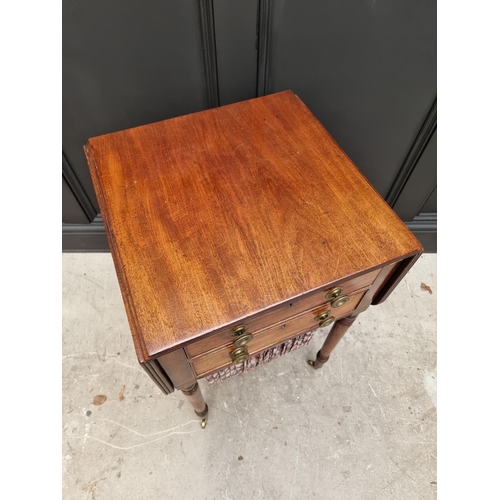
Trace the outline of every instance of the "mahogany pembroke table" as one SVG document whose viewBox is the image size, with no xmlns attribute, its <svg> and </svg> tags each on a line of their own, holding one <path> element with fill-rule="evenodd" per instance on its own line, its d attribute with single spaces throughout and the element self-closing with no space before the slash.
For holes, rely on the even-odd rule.
<svg viewBox="0 0 500 500">
<path fill-rule="evenodd" d="M 84 146 L 117 274 L 139 363 L 166 395 L 178 389 L 184 393 L 205 427 L 208 409 L 197 382 L 201 377 L 215 382 L 247 370 L 308 343 L 315 328 L 332 326 L 311 367 L 319 369 L 327 362 L 333 349 L 360 313 L 385 300 L 423 251 L 422 246 L 297 96 L 287 91 L 93 138 Z"/>
</svg>

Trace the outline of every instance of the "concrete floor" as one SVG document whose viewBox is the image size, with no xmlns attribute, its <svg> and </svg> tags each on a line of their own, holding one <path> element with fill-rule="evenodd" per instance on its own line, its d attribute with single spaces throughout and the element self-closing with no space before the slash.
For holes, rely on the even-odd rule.
<svg viewBox="0 0 500 500">
<path fill-rule="evenodd" d="M 320 348 L 326 332 L 318 330 L 310 345 L 243 375 L 209 387 L 205 380 L 199 382 L 211 410 L 205 431 L 179 391 L 165 397 L 137 363 L 111 258 L 108 254 L 63 254 L 63 499 L 74 499 L 309 499 L 436 499 L 436 255 L 425 254 L 385 304 L 369 309 L 351 328 L 322 370 L 314 371 L 304 362 Z M 92 403 L 96 395 L 108 396 L 104 404 L 97 406 Z"/>
</svg>

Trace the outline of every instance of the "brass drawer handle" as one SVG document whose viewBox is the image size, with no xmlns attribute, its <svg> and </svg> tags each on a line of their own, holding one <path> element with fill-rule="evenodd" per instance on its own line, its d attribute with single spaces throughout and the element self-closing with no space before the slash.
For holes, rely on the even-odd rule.
<svg viewBox="0 0 500 500">
<path fill-rule="evenodd" d="M 329 316 L 329 311 L 324 311 L 326 312 L 321 313 L 314 318 L 314 321 L 321 321 L 326 320 Z"/>
<path fill-rule="evenodd" d="M 234 337 L 238 337 L 244 334 L 248 329 L 248 325 L 244 324 L 245 325 L 240 325 L 232 329 L 229 333 L 230 336 Z"/>
<path fill-rule="evenodd" d="M 339 297 L 332 301 L 331 304 L 332 308 L 337 308 L 342 306 L 347 303 L 350 299 L 350 297 L 346 295 L 346 296 Z"/>
<path fill-rule="evenodd" d="M 247 333 L 236 338 L 233 343 L 234 347 L 240 347 L 244 346 L 250 342 L 253 338 L 253 334 Z"/>
<path fill-rule="evenodd" d="M 319 327 L 323 327 L 327 326 L 331 324 L 335 321 L 335 319 L 334 317 L 330 317 L 324 320 L 319 323 Z"/>
<path fill-rule="evenodd" d="M 242 354 L 248 354 L 248 350 L 246 346 L 242 346 L 244 347 L 239 347 L 234 350 L 230 352 L 230 356 L 232 360 Z"/>
<path fill-rule="evenodd" d="M 235 365 L 243 363 L 250 357 L 249 354 L 243 354 L 233 360 L 233 364 L 235 364 Z"/>
<path fill-rule="evenodd" d="M 336 287 L 327 293 L 326 296 L 327 299 L 332 299 L 336 298 L 340 296 L 343 290 L 343 287 Z"/>
<path fill-rule="evenodd" d="M 238 364 L 243 363 L 247 358 L 248 360 L 249 356 L 248 350 L 246 346 L 242 347 L 239 347 L 230 353 L 231 360 L 232 360 L 234 364 Z"/>
</svg>

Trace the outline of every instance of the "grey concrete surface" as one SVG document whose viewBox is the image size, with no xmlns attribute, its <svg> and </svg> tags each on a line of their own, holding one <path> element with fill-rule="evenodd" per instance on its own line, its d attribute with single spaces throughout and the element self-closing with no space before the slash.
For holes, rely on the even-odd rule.
<svg viewBox="0 0 500 500">
<path fill-rule="evenodd" d="M 353 325 L 322 370 L 313 371 L 304 361 L 316 353 L 327 331 L 318 331 L 309 345 L 246 374 L 210 387 L 203 379 L 200 384 L 210 408 L 209 423 L 204 431 L 180 391 L 165 397 L 137 364 L 112 260 L 109 254 L 64 254 L 63 259 L 63 401 L 62 412 L 63 436 L 63 498 L 70 499 L 314 499 L 436 499 L 436 255 L 425 254 L 386 302 L 365 312 Z M 104 404 L 95 407 L 93 400 L 96 395 L 108 396 Z"/>
</svg>

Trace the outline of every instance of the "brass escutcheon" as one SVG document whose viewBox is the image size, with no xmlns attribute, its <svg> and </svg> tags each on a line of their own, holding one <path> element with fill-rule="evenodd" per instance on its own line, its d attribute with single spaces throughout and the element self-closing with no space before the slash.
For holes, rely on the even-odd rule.
<svg viewBox="0 0 500 500">
<path fill-rule="evenodd" d="M 327 299 L 332 299 L 336 298 L 341 295 L 342 291 L 343 291 L 343 287 L 336 287 L 327 293 L 326 296 Z"/>
<path fill-rule="evenodd" d="M 247 333 L 236 338 L 233 343 L 234 347 L 240 347 L 244 346 L 250 342 L 253 338 L 253 334 Z"/>
<path fill-rule="evenodd" d="M 331 324 L 336 320 L 334 319 L 336 318 L 330 317 L 324 320 L 319 323 L 319 327 L 323 327 L 327 326 Z"/>
<path fill-rule="evenodd" d="M 337 308 L 342 306 L 347 303 L 350 299 L 350 297 L 346 295 L 346 296 L 339 297 L 334 300 L 330 303 L 333 308 Z"/>
<path fill-rule="evenodd" d="M 248 329 L 248 325 L 244 324 L 245 325 L 240 325 L 232 329 L 229 333 L 229 335 L 233 337 L 237 337 L 243 335 Z"/>
<path fill-rule="evenodd" d="M 315 317 L 314 321 L 322 321 L 327 319 L 329 315 L 329 311 L 324 311 L 326 312 L 321 313 Z"/>
</svg>

